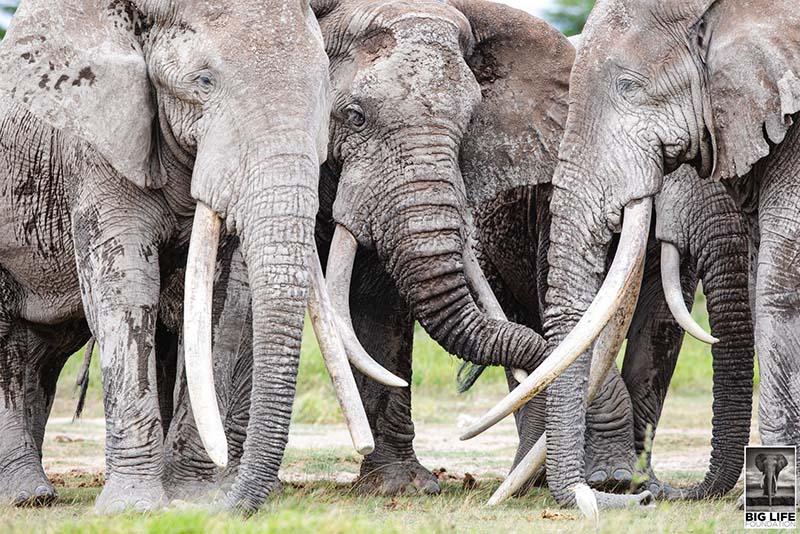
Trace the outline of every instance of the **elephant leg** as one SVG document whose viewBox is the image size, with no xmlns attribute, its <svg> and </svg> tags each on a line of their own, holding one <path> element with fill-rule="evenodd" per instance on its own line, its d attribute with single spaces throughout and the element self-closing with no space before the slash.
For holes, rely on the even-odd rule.
<svg viewBox="0 0 800 534">
<path fill-rule="evenodd" d="M 29 332 L 27 327 L 16 322 L 10 322 L 0 329 L 6 332 L 0 339 L 0 370 L 0 392 L 2 396 L 2 405 L 0 405 L 0 499 L 21 506 L 42 505 L 53 501 L 56 496 L 55 490 L 45 474 L 41 462 L 41 442 L 37 440 L 32 431 L 33 427 L 29 419 L 26 390 L 31 368 L 28 346 Z"/>
<path fill-rule="evenodd" d="M 380 384 L 356 372 L 356 379 L 375 440 L 375 450 L 363 460 L 356 487 L 359 492 L 393 495 L 409 492 L 437 494 L 441 491 L 436 477 L 419 463 L 413 448 L 414 426 L 411 417 L 411 388 L 395 388 Z M 371 305 L 366 302 L 358 302 L 351 310 L 355 331 L 364 348 L 383 366 L 389 371 L 411 383 L 411 364 L 413 336 L 413 322 L 397 298 L 384 298 Z"/>
<path fill-rule="evenodd" d="M 542 392 L 528 402 L 520 409 L 514 413 L 515 421 L 519 439 L 519 443 L 512 466 L 512 472 L 535 444 L 545 431 L 546 403 L 546 392 Z M 516 495 L 520 496 L 525 495 L 533 487 L 544 487 L 546 483 L 546 474 L 543 466 L 539 472 L 535 473 L 520 489 Z M 506 370 L 506 376 L 510 392 L 519 385 L 510 370 Z"/>
<path fill-rule="evenodd" d="M 174 394 L 174 409 L 166 440 L 165 488 L 170 499 L 202 501 L 215 496 L 222 480 L 224 485 L 233 483 L 241 459 L 249 416 L 253 358 L 252 353 L 252 321 L 250 317 L 250 295 L 247 283 L 247 272 L 235 237 L 223 241 L 218 257 L 216 284 L 214 290 L 212 335 L 215 382 L 217 388 L 218 404 L 222 413 L 229 447 L 229 463 L 224 473 L 220 473 L 207 454 L 198 433 L 189 401 L 184 365 L 182 343 L 178 346 Z M 176 288 L 168 288 L 162 297 L 183 296 L 182 277 L 177 277 Z M 177 314 L 177 323 L 181 322 L 181 315 Z"/>
<path fill-rule="evenodd" d="M 585 460 L 587 481 L 592 487 L 602 490 L 627 490 L 632 482 L 636 466 L 636 454 L 634 446 L 634 431 L 633 410 L 629 392 L 616 366 L 612 366 L 607 375 L 603 387 L 587 409 L 586 422 Z"/>
<path fill-rule="evenodd" d="M 63 350 L 55 349 L 40 343 L 32 352 L 43 354 L 41 360 L 35 365 L 29 365 L 26 377 L 26 406 L 29 427 L 35 441 L 40 457 L 42 456 L 42 449 L 47 421 L 48 421 L 55 397 L 58 378 L 66 362 L 72 356 L 73 351 L 64 352 Z"/>
<path fill-rule="evenodd" d="M 800 214 L 800 198 L 788 191 L 775 196 L 770 188 L 762 196 L 762 204 L 766 194 L 775 199 L 775 205 L 760 209 L 761 242 L 759 251 L 755 311 L 755 331 L 756 351 L 760 365 L 760 385 L 759 428 L 762 441 L 765 445 L 776 445 L 795 446 L 800 445 L 800 292 L 797 287 L 800 282 L 800 242 L 797 238 L 800 233 L 800 223 L 796 216 L 787 218 L 786 213 Z"/>
<path fill-rule="evenodd" d="M 651 469 L 651 447 L 661 415 L 670 382 L 676 366 L 682 343 L 684 333 L 672 316 L 665 299 L 661 285 L 660 270 L 660 256 L 649 251 L 641 293 L 629 331 L 622 372 L 622 376 L 630 397 L 633 415 L 633 435 L 636 458 L 643 455 L 649 480 L 647 489 L 656 496 L 662 495 L 664 488 Z M 697 284 L 697 275 L 687 261 L 681 267 L 681 283 L 687 307 L 691 308 Z"/>
<path fill-rule="evenodd" d="M 160 277 L 158 245 L 164 238 L 157 228 L 170 218 L 156 206 L 131 207 L 123 214 L 111 209 L 101 210 L 96 207 L 103 204 L 95 198 L 92 204 L 76 211 L 73 222 L 78 270 L 84 306 L 89 325 L 99 345 L 103 383 L 106 426 L 106 481 L 102 492 L 96 501 L 95 510 L 101 513 L 113 513 L 129 508 L 144 511 L 157 509 L 165 503 L 161 478 L 164 464 L 163 435 L 156 380 L 155 336 L 159 305 Z M 141 192 L 127 197 L 141 200 Z M 136 214 L 140 214 L 135 222 L 126 222 Z"/>
<path fill-rule="evenodd" d="M 182 341 L 178 342 L 176 373 L 174 392 L 174 409 L 165 440 L 165 448 L 164 488 L 169 501 L 190 501 L 195 502 L 204 500 L 215 488 L 218 470 L 206 452 L 197 430 L 189 399 L 185 372 L 182 336 L 176 336 Z"/>
</svg>

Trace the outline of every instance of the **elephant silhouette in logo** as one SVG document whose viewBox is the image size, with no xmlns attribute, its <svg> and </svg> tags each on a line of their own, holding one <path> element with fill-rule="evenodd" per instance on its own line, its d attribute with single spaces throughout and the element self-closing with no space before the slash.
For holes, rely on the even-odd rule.
<svg viewBox="0 0 800 534">
<path fill-rule="evenodd" d="M 777 483 L 779 474 L 788 464 L 787 458 L 782 454 L 767 454 L 761 453 L 756 456 L 755 463 L 758 470 L 763 474 L 762 487 L 764 491 L 764 496 L 769 497 L 769 505 L 771 508 L 773 498 L 777 491 Z"/>
</svg>

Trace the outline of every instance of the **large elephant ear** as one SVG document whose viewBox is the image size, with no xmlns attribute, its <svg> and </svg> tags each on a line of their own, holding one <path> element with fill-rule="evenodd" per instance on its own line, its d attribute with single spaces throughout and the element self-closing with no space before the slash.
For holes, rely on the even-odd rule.
<svg viewBox="0 0 800 534">
<path fill-rule="evenodd" d="M 1 91 L 12 98 L 16 104 L 55 129 L 68 133 L 86 141 L 117 171 L 141 187 L 160 187 L 159 168 L 154 154 L 153 129 L 155 110 L 143 54 L 136 36 L 142 30 L 145 23 L 131 7 L 131 3 L 105 0 L 29 0 L 22 3 L 0 48 Z"/>
<path fill-rule="evenodd" d="M 769 154 L 771 145 L 782 142 L 793 122 L 792 115 L 800 111 L 800 11 L 795 0 L 760 0 L 748 2 L 714 2 L 697 26 L 708 72 L 709 93 L 712 116 L 706 119 L 712 127 L 716 150 L 714 177 L 718 179 L 729 179 L 747 174 L 756 162 Z"/>
<path fill-rule="evenodd" d="M 781 454 L 778 454 L 778 471 L 780 471 L 785 468 L 788 464 L 788 461 L 785 455 Z"/>
<path fill-rule="evenodd" d="M 547 23 L 531 15 L 504 5 L 482 0 L 450 0 L 450 4 L 463 13 L 470 23 L 475 42 L 473 51 L 466 59 L 481 87 L 482 99 L 461 144 L 460 166 L 470 201 L 476 205 L 501 193 L 521 186 L 536 185 L 550 181 L 556 167 L 558 151 L 568 110 L 569 79 L 574 59 L 574 48 L 563 35 Z"/>
<path fill-rule="evenodd" d="M 764 468 L 764 462 L 766 458 L 766 456 L 762 453 L 756 456 L 755 460 L 755 464 L 758 470 L 763 472 Z"/>
</svg>

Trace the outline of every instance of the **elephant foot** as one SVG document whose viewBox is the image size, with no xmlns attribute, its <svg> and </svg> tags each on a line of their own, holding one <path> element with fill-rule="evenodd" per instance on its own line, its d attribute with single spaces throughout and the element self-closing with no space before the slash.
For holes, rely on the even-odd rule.
<svg viewBox="0 0 800 534">
<path fill-rule="evenodd" d="M 168 481 L 164 483 L 164 489 L 166 497 L 171 504 L 180 503 L 205 504 L 211 503 L 217 500 L 224 492 L 216 482 L 204 480 L 183 480 L 181 481 Z"/>
<path fill-rule="evenodd" d="M 101 493 L 95 503 L 95 512 L 99 514 L 115 514 L 127 511 L 144 512 L 150 512 L 158 510 L 164 507 L 166 503 L 166 497 L 161 479 L 135 479 L 128 477 L 120 479 L 113 476 L 107 480 Z"/>
<path fill-rule="evenodd" d="M 56 500 L 57 494 L 55 489 L 44 473 L 37 459 L 36 464 L 29 467 L 14 469 L 12 473 L 7 473 L 0 477 L 0 499 L 19 507 L 36 507 L 49 505 Z"/>
<path fill-rule="evenodd" d="M 603 491 L 625 491 L 630 488 L 633 478 L 633 472 L 626 467 L 604 467 L 588 472 L 587 481 L 590 487 Z"/>
<path fill-rule="evenodd" d="M 364 495 L 372 495 L 393 496 L 403 494 L 422 494 L 435 495 L 440 493 L 441 489 L 437 478 L 414 459 L 405 461 L 380 464 L 368 463 L 362 464 L 361 475 L 355 483 L 355 490 Z"/>
<path fill-rule="evenodd" d="M 613 492 L 628 491 L 631 487 L 634 476 L 636 459 L 632 453 L 611 450 L 608 454 L 587 454 L 586 463 L 586 479 L 589 486 L 596 490 Z"/>
</svg>

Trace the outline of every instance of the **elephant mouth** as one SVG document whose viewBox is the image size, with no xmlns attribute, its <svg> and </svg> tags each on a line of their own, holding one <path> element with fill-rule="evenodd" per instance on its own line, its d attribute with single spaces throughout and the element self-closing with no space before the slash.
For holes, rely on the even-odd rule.
<svg viewBox="0 0 800 534">
<path fill-rule="evenodd" d="M 212 338 L 212 305 L 217 252 L 222 219 L 215 211 L 202 202 L 197 202 L 192 230 L 186 272 L 184 308 L 184 341 L 187 384 L 198 431 L 204 446 L 212 461 L 222 469 L 228 463 L 228 448 L 217 400 L 213 369 Z M 309 295 L 308 310 L 326 366 L 331 376 L 336 394 L 343 411 L 356 450 L 361 454 L 369 454 L 374 448 L 374 442 L 363 405 L 350 367 L 350 363 L 375 380 L 394 387 L 408 387 L 407 382 L 389 372 L 372 359 L 361 346 L 352 330 L 351 323 L 340 318 L 333 307 L 324 280 L 318 255 L 315 249 L 308 260 L 311 290 Z"/>
</svg>

